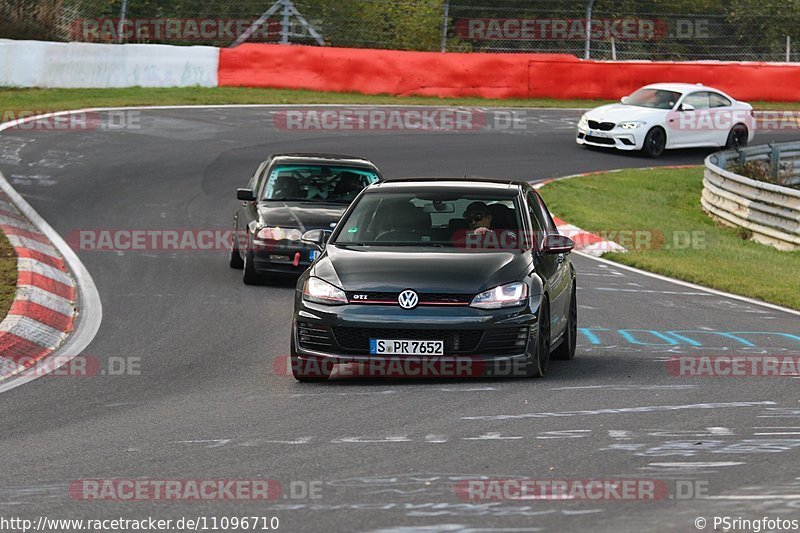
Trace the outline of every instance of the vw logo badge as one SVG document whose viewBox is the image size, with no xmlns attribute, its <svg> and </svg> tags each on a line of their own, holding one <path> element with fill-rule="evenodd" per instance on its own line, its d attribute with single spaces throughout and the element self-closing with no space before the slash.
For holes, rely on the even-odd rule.
<svg viewBox="0 0 800 533">
<path fill-rule="evenodd" d="M 412 290 L 404 290 L 399 294 L 398 298 L 398 302 L 401 307 L 405 309 L 412 309 L 416 307 L 419 302 L 419 298 L 416 292 Z"/>
</svg>

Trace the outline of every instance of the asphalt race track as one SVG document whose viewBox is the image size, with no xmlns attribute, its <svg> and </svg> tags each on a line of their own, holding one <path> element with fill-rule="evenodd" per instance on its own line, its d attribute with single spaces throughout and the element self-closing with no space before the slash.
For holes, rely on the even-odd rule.
<svg viewBox="0 0 800 533">
<path fill-rule="evenodd" d="M 225 251 L 108 252 L 77 250 L 101 293 L 104 322 L 85 354 L 106 370 L 109 360 L 138 361 L 139 371 L 113 375 L 44 377 L 0 395 L 2 458 L 0 462 L 0 514 L 31 518 L 155 518 L 256 516 L 279 517 L 281 531 L 509 531 L 622 530 L 695 531 L 695 518 L 721 516 L 800 518 L 800 378 L 686 378 L 668 374 L 666 360 L 675 355 L 800 355 L 799 317 L 635 273 L 582 256 L 573 257 L 579 274 L 579 354 L 573 362 L 553 362 L 547 379 L 399 380 L 338 380 L 323 384 L 298 384 L 274 362 L 288 353 L 292 282 L 249 288 L 227 264 Z M 667 152 L 660 160 L 578 147 L 572 138 L 580 111 L 528 110 L 522 127 L 464 132 L 279 130 L 273 127 L 273 108 L 143 110 L 140 128 L 115 131 L 8 131 L 0 135 L 0 172 L 64 238 L 81 229 L 230 229 L 236 188 L 244 186 L 258 163 L 273 151 L 321 151 L 368 156 L 390 177 L 471 175 L 536 180 L 587 171 L 652 165 L 699 164 L 709 150 Z M 104 479 L 272 479 L 297 490 L 271 503 L 247 501 L 84 501 L 69 493 L 75 480 Z M 458 481 L 485 478 L 649 480 L 665 483 L 674 497 L 657 501 L 537 500 L 463 501 L 453 490 Z M 790 140 L 791 133 L 762 133 L 755 141 Z M 310 485 L 318 498 L 301 494 Z"/>
</svg>

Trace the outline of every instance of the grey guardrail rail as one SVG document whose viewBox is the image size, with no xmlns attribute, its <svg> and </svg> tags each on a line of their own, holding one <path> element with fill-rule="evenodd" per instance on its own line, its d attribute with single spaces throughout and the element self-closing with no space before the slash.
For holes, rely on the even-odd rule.
<svg viewBox="0 0 800 533">
<path fill-rule="evenodd" d="M 740 165 L 759 160 L 775 179 L 780 175 L 786 184 L 800 183 L 800 142 L 750 146 L 737 151 L 725 151 L 713 153 L 706 158 L 701 203 L 706 212 L 719 221 L 728 225 L 741 227 L 751 231 L 753 240 L 776 247 L 781 250 L 800 250 L 800 190 L 771 183 L 754 180 L 727 170 L 731 165 Z"/>
</svg>

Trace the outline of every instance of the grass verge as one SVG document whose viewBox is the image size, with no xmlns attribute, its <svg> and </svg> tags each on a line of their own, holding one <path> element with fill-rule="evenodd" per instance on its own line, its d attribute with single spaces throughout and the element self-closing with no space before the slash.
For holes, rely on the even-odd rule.
<svg viewBox="0 0 800 533">
<path fill-rule="evenodd" d="M 613 240 L 613 231 L 650 231 L 649 237 L 633 240 L 634 252 L 604 254 L 607 259 L 674 278 L 800 310 L 800 251 L 784 252 L 745 239 L 741 231 L 720 225 L 707 216 L 700 206 L 703 170 L 698 167 L 686 169 L 660 169 L 628 170 L 581 177 L 551 183 L 540 190 L 549 207 L 556 215 L 585 230 L 608 235 Z M 647 246 L 647 238 L 654 244 Z"/>
<path fill-rule="evenodd" d="M 8 241 L 4 234 L 0 230 L 0 322 L 5 317 L 14 299 L 16 293 L 17 271 L 17 260 L 15 252 Z"/>
<path fill-rule="evenodd" d="M 565 108 L 590 108 L 611 102 L 607 100 L 508 99 L 487 99 L 474 97 L 446 98 L 411 96 L 371 95 L 279 89 L 229 87 L 211 88 L 192 87 L 184 88 L 149 88 L 136 87 L 113 89 L 50 89 L 0 88 L 0 111 L 6 114 L 76 109 L 90 107 L 110 107 L 155 105 L 210 104 L 355 104 L 436 105 L 488 107 L 542 107 Z M 784 103 L 753 102 L 755 108 L 761 110 L 800 110 L 800 102 Z"/>
</svg>

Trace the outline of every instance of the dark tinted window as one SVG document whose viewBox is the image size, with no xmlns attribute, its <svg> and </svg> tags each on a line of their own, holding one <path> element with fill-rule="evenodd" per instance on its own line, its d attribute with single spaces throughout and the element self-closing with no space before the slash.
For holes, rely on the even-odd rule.
<svg viewBox="0 0 800 533">
<path fill-rule="evenodd" d="M 364 187 L 379 180 L 377 174 L 370 170 L 361 168 L 326 165 L 306 165 L 280 164 L 272 167 L 264 185 L 262 198 L 265 200 L 351 202 Z"/>
<path fill-rule="evenodd" d="M 674 107 L 681 95 L 677 92 L 659 89 L 649 88 L 644 88 L 636 91 L 627 98 L 625 104 L 643 107 L 663 109 L 671 109 Z"/>
<path fill-rule="evenodd" d="M 362 196 L 353 210 L 339 225 L 339 232 L 333 243 L 338 244 L 356 243 L 393 246 L 408 245 L 429 245 L 458 246 L 470 234 L 481 228 L 490 229 L 499 236 L 516 239 L 521 227 L 521 219 L 517 200 L 509 195 L 494 195 L 490 192 L 484 193 L 470 193 L 445 191 L 405 192 L 391 192 L 373 191 Z M 516 247 L 518 243 L 515 239 L 512 246 Z"/>
</svg>

